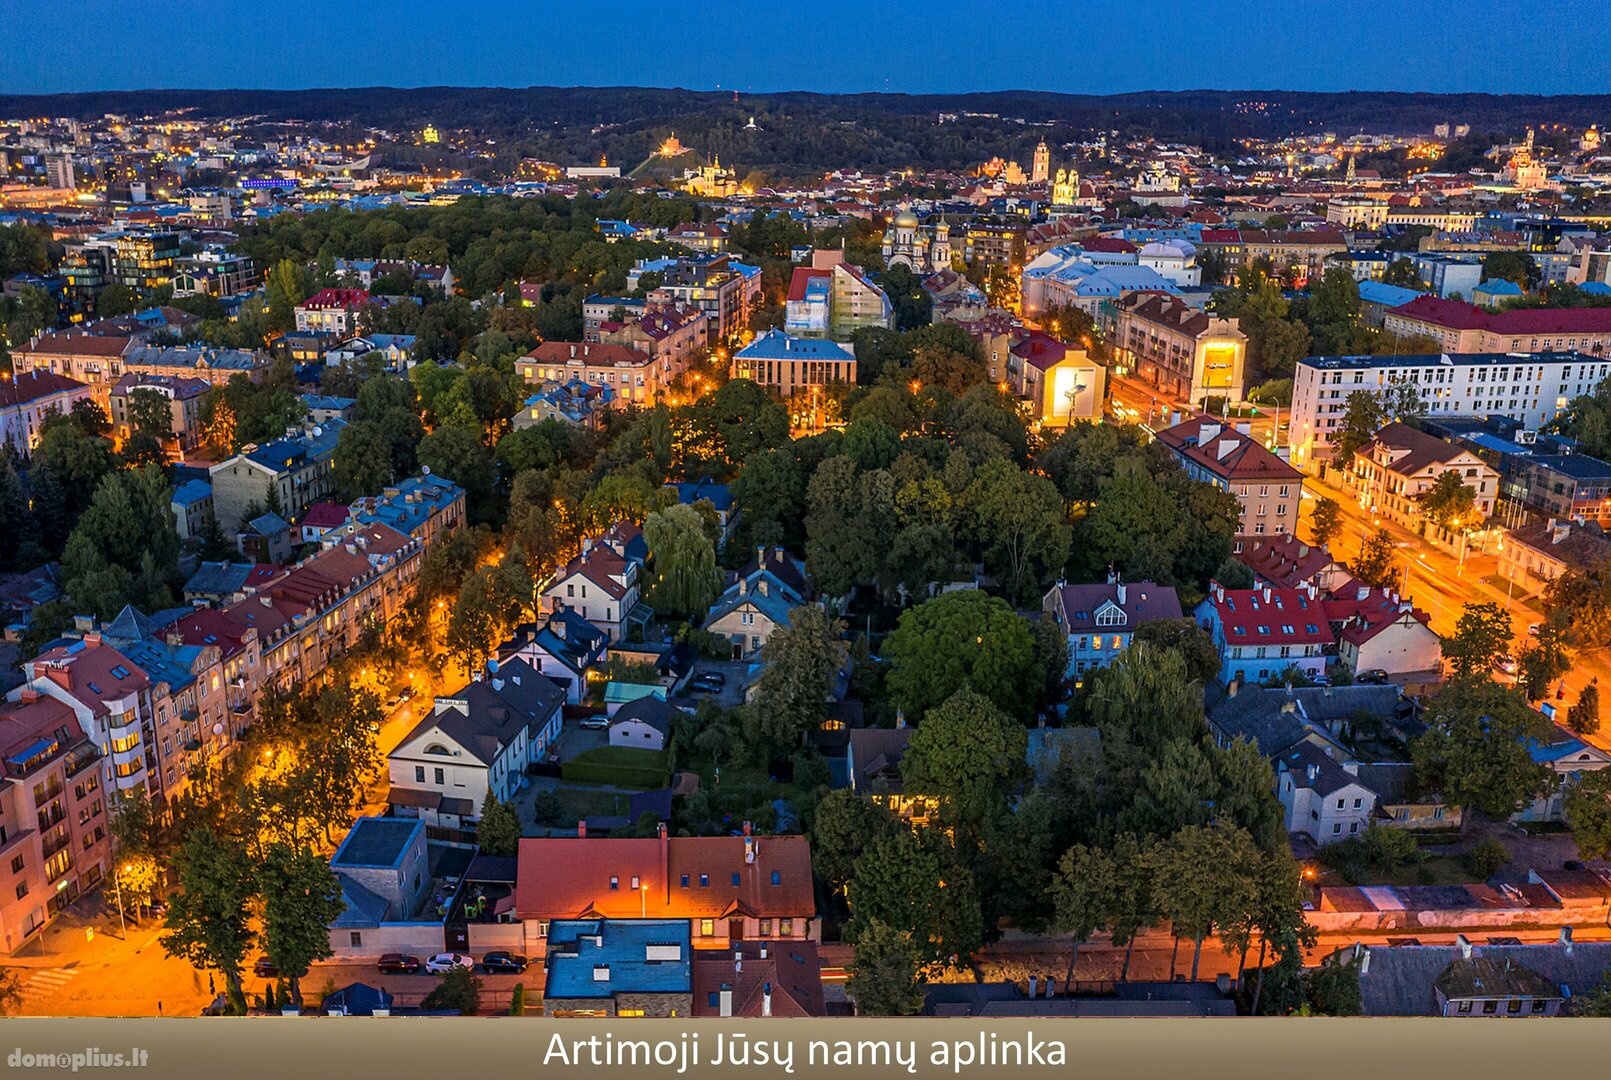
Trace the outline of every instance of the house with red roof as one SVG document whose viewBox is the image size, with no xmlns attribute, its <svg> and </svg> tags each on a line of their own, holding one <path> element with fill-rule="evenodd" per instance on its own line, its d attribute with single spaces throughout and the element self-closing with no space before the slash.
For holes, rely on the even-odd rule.
<svg viewBox="0 0 1611 1080">
<path fill-rule="evenodd" d="M 1202 409 L 1213 396 L 1239 402 L 1243 397 L 1246 338 L 1235 318 L 1218 318 L 1190 306 L 1178 297 L 1157 292 L 1134 292 L 1119 297 L 1106 319 L 1109 340 L 1114 348 L 1115 362 L 1129 368 L 1135 376 L 1176 397 Z"/>
<path fill-rule="evenodd" d="M 25 454 L 37 445 L 40 432 L 46 420 L 54 414 L 68 415 L 78 401 L 95 399 L 94 387 L 67 376 L 57 374 L 47 369 L 19 370 L 12 379 L 0 380 L 0 443 Z"/>
<path fill-rule="evenodd" d="M 582 552 L 559 568 L 539 594 L 540 615 L 554 615 L 567 610 L 576 613 L 614 641 L 622 639 L 624 629 L 634 621 L 645 621 L 653 614 L 641 603 L 642 589 L 641 575 L 648 552 L 639 529 L 622 521 L 601 538 L 584 538 Z"/>
<path fill-rule="evenodd" d="M 820 960 L 814 940 L 769 941 L 739 941 L 731 951 L 699 950 L 693 955 L 693 1017 L 818 1017 L 826 1015 Z"/>
<path fill-rule="evenodd" d="M 662 367 L 646 352 L 623 344 L 609 343 L 547 341 L 516 360 L 516 371 L 528 384 L 543 387 L 579 380 L 586 384 L 607 387 L 615 391 L 614 401 L 618 406 L 635 405 L 650 406 L 656 401 L 670 381 Z"/>
<path fill-rule="evenodd" d="M 588 835 L 584 822 L 575 837 L 522 838 L 519 845 L 514 913 L 524 926 L 527 955 L 546 955 L 549 923 L 568 920 L 677 920 L 689 923 L 693 949 L 730 949 L 743 942 L 814 942 L 820 938 L 809 843 L 805 836 L 755 836 L 746 823 L 742 836 L 671 837 L 663 827 L 654 838 L 607 838 Z"/>
<path fill-rule="evenodd" d="M 352 288 L 325 288 L 314 294 L 295 307 L 295 325 L 298 332 L 324 332 L 337 334 L 344 338 L 357 332 L 358 315 L 371 301 L 371 294 L 364 289 Z"/>
<path fill-rule="evenodd" d="M 1248 538 L 1234 556 L 1253 571 L 1256 583 L 1285 588 L 1303 588 L 1314 586 L 1320 593 L 1329 595 L 1333 589 L 1352 578 L 1347 568 L 1335 560 L 1325 546 L 1315 547 L 1301 541 L 1292 532 L 1266 536 Z"/>
<path fill-rule="evenodd" d="M 301 542 L 308 543 L 317 542 L 327 534 L 344 526 L 350 515 L 350 507 L 331 501 L 322 501 L 309 506 L 297 522 Z"/>
<path fill-rule="evenodd" d="M 1302 494 L 1302 473 L 1245 432 L 1215 418 L 1202 414 L 1157 434 L 1157 441 L 1167 447 L 1192 479 L 1207 483 L 1236 496 L 1240 509 L 1237 551 L 1245 544 L 1241 538 L 1289 534 L 1296 528 Z"/>
<path fill-rule="evenodd" d="M 1101 420 L 1107 367 L 1089 358 L 1087 350 L 1068 345 L 1039 330 L 1029 332 L 1008 350 L 1006 381 L 1011 392 L 1027 404 L 1030 420 L 1041 426 L 1065 426 L 1076 422 Z"/>
<path fill-rule="evenodd" d="M 1416 674 L 1442 674 L 1441 638 L 1431 629 L 1429 614 L 1388 588 L 1373 589 L 1357 581 L 1351 581 L 1322 602 L 1327 619 L 1337 636 L 1338 660 L 1354 675 L 1376 671 L 1392 676 Z"/>
<path fill-rule="evenodd" d="M 1323 675 L 1327 662 L 1326 650 L 1335 643 L 1332 631 L 1316 589 L 1288 589 L 1266 586 L 1249 589 L 1227 589 L 1214 581 L 1207 597 L 1193 613 L 1199 624 L 1208 631 L 1222 660 L 1218 677 L 1221 683 L 1262 683 L 1294 669 L 1308 677 Z"/>
</svg>

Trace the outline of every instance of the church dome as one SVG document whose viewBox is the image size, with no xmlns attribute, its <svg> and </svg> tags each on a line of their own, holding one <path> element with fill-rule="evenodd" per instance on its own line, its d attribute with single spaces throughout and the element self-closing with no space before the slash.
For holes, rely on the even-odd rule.
<svg viewBox="0 0 1611 1080">
<path fill-rule="evenodd" d="M 903 228 L 914 229 L 919 227 L 920 223 L 916 215 L 908 209 L 902 211 L 894 218 L 893 225 L 897 228 Z"/>
</svg>

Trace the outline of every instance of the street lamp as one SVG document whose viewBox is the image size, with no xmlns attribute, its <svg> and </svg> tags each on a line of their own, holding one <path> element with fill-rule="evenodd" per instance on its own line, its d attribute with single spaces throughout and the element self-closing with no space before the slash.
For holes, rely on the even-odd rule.
<svg viewBox="0 0 1611 1080">
<path fill-rule="evenodd" d="M 640 918 L 646 918 L 646 898 L 649 887 L 646 883 L 640 886 Z"/>
</svg>

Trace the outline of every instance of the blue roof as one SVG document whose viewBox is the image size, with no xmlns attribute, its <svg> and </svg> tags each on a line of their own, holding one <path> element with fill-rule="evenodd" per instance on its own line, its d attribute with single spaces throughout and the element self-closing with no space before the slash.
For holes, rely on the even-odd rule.
<svg viewBox="0 0 1611 1080">
<path fill-rule="evenodd" d="M 1378 281 L 1365 281 L 1358 284 L 1360 302 L 1377 304 L 1387 307 L 1397 307 L 1410 302 L 1424 294 L 1417 290 L 1388 284 Z"/>
<path fill-rule="evenodd" d="M 712 606 L 707 616 L 706 623 L 717 620 L 749 603 L 768 617 L 775 625 L 788 626 L 792 610 L 804 601 L 789 585 L 767 570 L 756 570 L 747 577 L 730 585 Z M 763 593 L 757 586 L 763 579 L 768 585 Z"/>
<path fill-rule="evenodd" d="M 366 817 L 358 819 L 331 860 L 332 868 L 337 870 L 347 867 L 378 868 L 393 868 L 399 865 L 425 827 L 420 820 L 383 817 Z"/>
<path fill-rule="evenodd" d="M 1489 279 L 1481 282 L 1475 289 L 1491 295 L 1519 296 L 1523 295 L 1523 290 L 1515 283 L 1506 279 Z"/>
<path fill-rule="evenodd" d="M 618 993 L 689 993 L 692 989 L 690 923 L 686 920 L 560 920 L 550 923 L 545 997 L 573 999 L 607 998 Z M 651 948 L 658 946 L 667 959 L 648 959 Z M 670 959 L 674 949 L 678 959 Z"/>
<path fill-rule="evenodd" d="M 177 486 L 173 494 L 171 501 L 175 504 L 188 507 L 213 496 L 212 486 L 205 481 L 190 478 Z"/>
<path fill-rule="evenodd" d="M 722 511 L 732 509 L 733 499 L 728 485 L 715 483 L 708 480 L 698 482 L 680 482 L 669 485 L 677 491 L 679 502 L 686 504 L 692 504 L 702 499 L 710 501 L 715 508 Z"/>
<path fill-rule="evenodd" d="M 302 396 L 303 402 L 311 409 L 331 410 L 342 411 L 354 407 L 357 399 L 330 395 L 307 394 Z"/>
<path fill-rule="evenodd" d="M 1607 295 L 1611 295 L 1611 284 L 1603 282 L 1585 282 L 1578 286 L 1579 290 L 1584 293 L 1603 296 Z"/>
<path fill-rule="evenodd" d="M 374 500 L 373 504 L 355 512 L 354 519 L 361 523 L 383 523 L 409 536 L 435 514 L 443 511 L 463 496 L 463 489 L 442 477 L 421 475 L 402 480 Z"/>
<path fill-rule="evenodd" d="M 851 360 L 854 356 L 840 345 L 823 339 L 793 337 L 777 329 L 770 329 L 736 354 L 737 359 L 792 359 Z"/>
</svg>

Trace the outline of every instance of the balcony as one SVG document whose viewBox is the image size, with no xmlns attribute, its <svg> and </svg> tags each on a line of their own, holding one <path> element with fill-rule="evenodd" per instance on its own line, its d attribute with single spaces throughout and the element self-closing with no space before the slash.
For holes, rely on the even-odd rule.
<svg viewBox="0 0 1611 1080">
<path fill-rule="evenodd" d="M 39 811 L 37 815 L 38 827 L 41 831 L 45 831 L 66 818 L 59 803 L 52 803 L 51 805 Z"/>
</svg>

